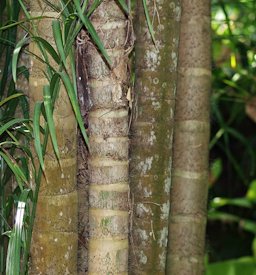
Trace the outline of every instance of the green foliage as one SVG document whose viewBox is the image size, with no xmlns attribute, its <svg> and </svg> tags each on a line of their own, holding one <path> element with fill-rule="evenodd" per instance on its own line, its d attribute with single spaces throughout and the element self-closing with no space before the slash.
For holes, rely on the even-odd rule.
<svg viewBox="0 0 256 275">
<path fill-rule="evenodd" d="M 61 81 L 65 86 L 84 138 L 88 144 L 88 139 L 79 108 L 77 98 L 74 53 L 74 41 L 81 28 L 85 28 L 110 66 L 111 60 L 89 18 L 102 0 L 94 1 L 90 7 L 87 1 L 73 1 L 61 0 L 59 7 L 46 0 L 49 5 L 60 14 L 60 18 L 53 20 L 52 26 L 55 42 L 55 47 L 38 35 L 35 22 L 45 16 L 32 18 L 22 1 L 0 1 L 0 61 L 5 60 L 0 77 L 0 218 L 0 273 L 4 273 L 7 258 L 6 274 L 22 274 L 26 272 L 36 206 L 41 177 L 44 169 L 44 157 L 48 140 L 51 138 L 56 158 L 60 159 L 53 118 L 54 109 Z M 255 274 L 256 228 L 256 181 L 256 164 L 255 139 L 256 125 L 245 111 L 248 103 L 255 97 L 256 91 L 256 30 L 255 19 L 256 1 L 252 0 L 229 1 L 215 0 L 212 3 L 213 53 L 212 137 L 210 145 L 212 158 L 209 203 L 209 227 L 218 223 L 221 245 L 224 245 L 230 229 L 223 233 L 222 226 L 231 226 L 239 237 L 242 230 L 251 243 L 251 250 L 247 250 L 247 254 L 252 254 L 251 258 L 223 261 L 231 256 L 218 251 L 221 262 L 207 264 L 207 275 L 222 274 Z M 28 78 L 28 70 L 23 66 L 19 66 L 20 55 L 29 41 L 35 42 L 42 53 L 35 57 L 45 64 L 45 74 L 49 82 L 44 88 L 43 100 L 35 104 L 32 123 L 28 116 L 28 104 L 26 96 L 15 86 L 20 76 Z M 39 170 L 35 171 L 29 145 L 33 137 L 40 164 Z M 154 32 L 147 8 L 146 1 L 142 0 L 149 29 L 154 42 Z M 16 41 L 17 25 L 22 26 L 28 33 L 20 41 Z M 9 191 L 11 174 L 16 178 L 17 186 L 13 191 Z M 32 191 L 29 185 L 31 166 L 36 188 Z M 126 1 L 118 0 L 121 8 L 128 14 L 130 7 L 126 5 Z M 19 20 L 18 15 L 21 7 L 26 16 L 26 20 Z M 15 213 L 15 225 L 9 224 L 13 209 Z M 9 237 L 8 254 L 4 249 Z M 210 262 L 216 260 L 210 252 Z M 52 58 L 56 66 L 49 63 L 49 58 Z M 29 21 L 31 28 L 26 28 Z M 71 66 L 70 74 L 67 64 Z M 21 117 L 16 118 L 18 111 Z M 43 116 L 43 124 L 39 122 Z"/>
<path fill-rule="evenodd" d="M 17 264 L 20 262 L 22 249 L 26 249 L 26 231 L 24 230 L 24 226 L 26 218 L 29 218 L 30 214 L 29 207 L 28 202 L 29 204 L 29 196 L 33 191 L 30 189 L 26 189 L 21 192 L 18 202 L 17 200 L 17 207 L 14 228 L 9 232 L 9 239 L 10 237 L 8 248 L 7 256 L 6 271 L 6 275 L 16 274 L 20 274 L 20 264 Z"/>
<path fill-rule="evenodd" d="M 255 115 L 249 104 L 253 104 L 256 93 L 255 75 L 256 71 L 256 31 L 255 20 L 256 0 L 231 1 L 213 0 L 212 5 L 213 53 L 213 82 L 212 105 L 212 136 L 210 144 L 212 164 L 210 174 L 209 212 L 208 217 L 209 258 L 210 262 L 219 261 L 221 262 L 209 264 L 207 274 L 255 274 L 255 263 L 253 259 L 245 263 L 240 257 L 255 254 L 255 244 L 256 224 L 255 220 L 256 212 L 256 186 L 255 182 L 256 176 L 256 153 L 255 149 L 256 141 L 255 134 L 256 130 Z M 228 259 L 233 260 L 222 261 Z"/>
<path fill-rule="evenodd" d="M 29 184 L 29 163 L 31 160 L 31 170 L 33 166 L 32 156 L 28 144 L 32 137 L 30 122 L 28 115 L 28 104 L 27 99 L 23 92 L 17 89 L 14 81 L 12 77 L 12 71 L 13 65 L 12 61 L 14 47 L 16 40 L 16 35 L 17 29 L 14 27 L 6 27 L 14 21 L 18 21 L 19 7 L 16 1 L 1 1 L 0 18 L 0 31 L 1 35 L 0 42 L 0 61 L 1 65 L 0 84 L 0 222 L 0 274 L 19 274 L 22 265 L 18 264 L 23 257 L 23 253 L 26 249 L 26 244 L 27 238 L 25 234 L 27 226 L 23 221 L 24 217 L 29 217 L 29 206 L 31 199 L 29 195 L 31 191 Z M 28 70 L 23 66 L 19 66 L 17 57 L 15 68 L 15 77 L 20 78 L 28 79 Z M 10 222 L 14 212 L 16 223 L 12 229 Z M 13 175 L 16 180 L 16 184 L 11 180 Z M 8 252 L 6 246 L 9 238 Z M 16 116 L 19 112 L 19 117 Z"/>
<path fill-rule="evenodd" d="M 254 59 L 256 42 L 255 31 L 255 12 L 254 14 L 255 1 L 225 1 L 215 0 L 212 5 L 213 18 L 212 23 L 214 32 L 213 49 L 213 86 L 212 109 L 214 121 L 213 122 L 213 139 L 211 143 L 211 148 L 217 150 L 223 151 L 226 159 L 231 165 L 230 169 L 232 170 L 230 174 L 235 175 L 233 184 L 239 185 L 239 181 L 243 181 L 244 184 L 248 184 L 255 177 L 255 155 L 252 149 L 255 142 L 252 130 L 248 136 L 246 127 L 255 127 L 252 123 L 245 112 L 246 103 L 255 95 L 256 89 L 254 78 L 256 64 Z M 234 146 L 240 146 L 240 152 L 233 150 Z M 212 148 L 216 146 L 218 149 Z"/>
<path fill-rule="evenodd" d="M 146 18 L 146 19 L 148 26 L 149 31 L 155 46 L 156 46 L 156 42 L 154 34 L 153 26 L 151 22 L 147 6 L 146 1 L 147 0 L 141 0 L 143 1 L 143 5 Z"/>
<path fill-rule="evenodd" d="M 248 187 L 247 193 L 244 197 L 236 198 L 231 198 L 215 197 L 215 198 L 211 200 L 210 205 L 208 216 L 209 221 L 218 220 L 225 222 L 231 222 L 238 223 L 240 228 L 253 234 L 256 235 L 256 222 L 251 219 L 247 219 L 243 217 L 238 214 L 231 214 L 225 211 L 224 211 L 220 209 L 226 206 L 235 206 L 240 208 L 244 208 L 252 210 L 255 208 L 256 204 L 256 198 L 254 197 L 255 187 L 255 181 L 253 181 L 249 188 Z"/>
<path fill-rule="evenodd" d="M 0 271 L 1 275 L 5 271 L 7 275 L 27 274 L 28 259 L 37 202 L 41 178 L 44 171 L 44 159 L 48 139 L 51 138 L 55 154 L 59 162 L 60 158 L 53 117 L 53 113 L 61 82 L 64 84 L 76 117 L 79 126 L 86 143 L 88 144 L 88 139 L 81 115 L 77 98 L 74 50 L 75 39 L 82 27 L 86 29 L 109 65 L 111 65 L 111 61 L 94 27 L 88 18 L 102 1 L 94 1 L 90 7 L 87 0 L 80 7 L 80 1 L 69 1 L 63 0 L 59 2 L 59 6 L 54 6 L 50 1 L 46 1 L 50 7 L 59 13 L 60 17 L 52 20 L 52 27 L 55 45 L 51 45 L 44 38 L 39 36 L 36 21 L 46 17 L 42 16 L 32 18 L 22 0 L 12 1 L 1 1 L 0 18 L 1 22 L 0 29 L 1 36 L 0 43 L 0 61 L 4 58 L 2 54 L 6 53 L 0 85 L 1 92 L 0 99 L 1 114 L 0 127 L 0 184 L 1 214 Z M 34 111 L 32 115 L 33 123 L 29 120 L 27 99 L 21 91 L 17 91 L 15 87 L 21 75 L 28 78 L 28 71 L 24 66 L 19 67 L 20 54 L 24 51 L 32 55 L 46 66 L 44 73 L 49 82 L 42 91 L 43 100 L 35 103 Z M 33 137 L 35 148 L 40 164 L 39 168 L 35 169 L 31 152 L 28 144 Z M 40 56 L 29 52 L 26 48 L 30 40 L 34 42 L 40 52 Z M 17 186 L 14 191 L 6 192 L 6 186 L 11 185 L 10 178 L 12 174 L 16 177 Z M 16 42 L 17 25 L 28 32 L 25 36 Z M 13 227 L 9 222 L 13 210 L 15 210 L 15 223 Z M 26 17 L 26 20 L 18 20 L 19 11 L 21 8 Z M 119 0 L 120 6 L 128 13 L 128 8 L 124 1 Z M 33 182 L 33 192 L 28 184 L 32 176 Z M 7 256 L 4 248 L 9 237 Z M 50 56 L 56 64 L 49 64 Z M 17 118 L 17 112 L 21 110 L 21 117 Z"/>
<path fill-rule="evenodd" d="M 222 261 L 224 262 L 212 264 L 207 267 L 206 275 L 240 275 L 245 274 L 256 275 L 256 262 L 254 258 L 248 257 L 244 257 L 246 258 L 241 258 L 236 260 Z"/>
<path fill-rule="evenodd" d="M 80 1 L 78 0 L 74 0 L 74 2 L 77 14 L 79 18 L 82 22 L 91 36 L 92 38 L 92 39 L 109 64 L 111 65 L 111 61 L 105 49 L 104 50 L 104 46 L 100 40 L 100 39 L 95 29 L 90 21 L 88 16 L 83 13 L 83 11 L 80 6 Z M 94 8 L 98 7 L 97 6 L 96 4 Z M 90 12 L 91 14 L 91 11 Z"/>
</svg>

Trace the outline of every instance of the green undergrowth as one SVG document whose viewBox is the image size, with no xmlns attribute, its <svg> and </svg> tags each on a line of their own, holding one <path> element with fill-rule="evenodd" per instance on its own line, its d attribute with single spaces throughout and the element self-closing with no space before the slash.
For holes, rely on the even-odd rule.
<svg viewBox="0 0 256 275">
<path fill-rule="evenodd" d="M 256 152 L 255 148 L 256 142 L 256 119 L 254 111 L 255 107 L 254 102 L 256 94 L 256 58 L 256 36 L 255 17 L 256 1 L 252 0 L 227 1 L 219 0 L 212 1 L 213 61 L 212 120 L 212 136 L 210 144 L 211 167 L 210 174 L 209 205 L 207 233 L 208 274 L 230 274 L 235 275 L 254 274 L 256 269 L 255 263 L 256 223 L 255 219 L 256 215 Z"/>
</svg>

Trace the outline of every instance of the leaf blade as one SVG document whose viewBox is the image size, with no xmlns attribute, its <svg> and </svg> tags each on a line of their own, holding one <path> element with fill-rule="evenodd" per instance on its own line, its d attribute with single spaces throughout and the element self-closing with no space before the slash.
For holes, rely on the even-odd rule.
<svg viewBox="0 0 256 275">
<path fill-rule="evenodd" d="M 13 52 L 12 63 L 12 76 L 15 84 L 17 80 L 17 72 L 18 60 L 20 52 L 23 46 L 28 43 L 28 39 L 25 35 L 17 44 Z"/>
<path fill-rule="evenodd" d="M 61 72 L 59 73 L 63 82 L 67 92 L 70 99 L 71 104 L 74 111 L 75 115 L 76 118 L 81 131 L 84 139 L 87 145 L 88 146 L 89 146 L 89 142 L 88 138 L 84 125 L 82 116 L 80 110 L 76 95 L 76 93 L 68 75 L 66 74 L 67 73 Z"/>
<path fill-rule="evenodd" d="M 60 21 L 58 20 L 53 20 L 52 22 L 52 26 L 53 34 L 56 46 L 59 53 L 62 61 L 65 66 L 66 64 L 66 57 L 64 49 L 62 36 L 61 29 Z"/>
<path fill-rule="evenodd" d="M 36 102 L 34 109 L 33 125 L 34 135 L 34 141 L 35 149 L 37 153 L 40 165 L 43 171 L 45 170 L 43 158 L 42 145 L 41 147 L 40 136 L 40 119 L 42 104 L 42 102 Z"/>
<path fill-rule="evenodd" d="M 83 14 L 82 10 L 80 6 L 79 0 L 74 0 L 74 3 L 79 17 L 88 31 L 92 38 L 94 43 L 95 43 L 102 54 L 108 63 L 110 65 L 111 65 L 111 61 L 109 56 L 106 51 L 94 27 L 87 16 Z"/>
<path fill-rule="evenodd" d="M 58 146 L 57 141 L 57 137 L 54 122 L 53 117 L 53 113 L 52 111 L 53 109 L 51 101 L 50 88 L 51 87 L 47 85 L 43 87 L 44 101 L 44 105 L 47 121 L 51 138 L 53 146 L 54 151 L 58 161 L 60 161 L 60 155 Z"/>
<path fill-rule="evenodd" d="M 146 18 L 147 23 L 148 25 L 149 31 L 153 41 L 153 42 L 156 47 L 156 42 L 154 34 L 153 26 L 151 22 L 147 6 L 146 1 L 147 0 L 142 0 L 143 2 L 144 11 Z"/>
</svg>

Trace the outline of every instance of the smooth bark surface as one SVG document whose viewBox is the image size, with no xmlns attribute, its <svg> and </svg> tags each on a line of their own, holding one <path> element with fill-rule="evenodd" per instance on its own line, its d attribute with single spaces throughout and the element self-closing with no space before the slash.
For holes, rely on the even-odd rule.
<svg viewBox="0 0 256 275">
<path fill-rule="evenodd" d="M 55 103 L 54 118 L 56 127 L 57 137 L 61 158 L 62 173 L 53 151 L 50 139 L 49 140 L 45 159 L 46 179 L 44 176 L 42 179 L 37 208 L 36 217 L 33 234 L 33 239 L 31 253 L 31 266 L 29 274 L 77 274 L 77 202 L 76 179 L 76 121 L 67 95 L 63 86 L 61 86 L 59 97 Z M 37 21 L 38 32 L 40 36 L 44 38 L 54 47 L 54 41 L 51 26 L 51 19 L 59 15 L 50 9 L 43 1 L 33 1 L 30 2 L 31 14 L 33 17 L 42 15 L 52 17 L 42 19 Z M 31 110 L 36 100 L 42 100 L 43 86 L 48 83 L 43 73 L 45 66 L 36 59 L 32 57 L 29 85 L 30 90 Z M 35 43 L 30 43 L 30 51 L 41 56 L 40 52 Z"/>
<path fill-rule="evenodd" d="M 90 224 L 89 239 L 89 253 L 88 274 L 127 274 L 128 270 L 128 194 L 129 190 L 128 183 L 128 112 L 126 96 L 128 75 L 127 70 L 129 39 L 128 21 L 122 10 L 116 1 L 108 0 L 102 2 L 91 17 L 91 21 L 98 33 L 112 61 L 111 69 L 104 59 L 86 34 L 83 38 L 85 42 L 84 51 L 84 59 L 88 78 L 87 82 L 90 105 L 89 119 L 90 153 L 88 162 L 90 187 L 89 188 L 89 220 Z"/>
<path fill-rule="evenodd" d="M 133 120 L 131 130 L 131 156 L 130 169 L 131 199 L 133 207 L 131 230 L 130 259 L 131 257 L 130 270 L 131 274 L 165 274 L 165 268 L 167 244 L 170 187 L 171 183 L 172 142 L 173 132 L 173 119 L 175 100 L 177 65 L 177 55 L 180 13 L 179 1 L 163 1 L 146 1 L 155 32 L 156 45 L 154 45 L 148 29 L 142 2 L 137 0 L 136 16 L 134 25 L 136 36 L 135 56 L 136 78 L 133 107 Z"/>
<path fill-rule="evenodd" d="M 176 104 L 174 138 L 174 150 L 171 195 L 171 205 L 169 231 L 167 270 L 166 274 L 179 275 L 197 275 L 204 274 L 205 230 L 207 214 L 206 210 L 208 187 L 208 159 L 209 121 L 211 74 L 211 38 L 210 15 L 210 0 L 181 0 L 182 13 L 181 14 L 181 25 L 179 51 L 178 74 L 177 100 Z"/>
</svg>

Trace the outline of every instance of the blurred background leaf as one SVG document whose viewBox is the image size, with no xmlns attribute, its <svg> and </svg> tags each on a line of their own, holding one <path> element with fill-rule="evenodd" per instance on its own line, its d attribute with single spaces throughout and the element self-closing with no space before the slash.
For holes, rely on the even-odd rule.
<svg viewBox="0 0 256 275">
<path fill-rule="evenodd" d="M 256 212 L 256 123 L 256 107 L 255 103 L 256 87 L 256 12 L 256 0 L 212 0 L 212 4 L 213 58 L 213 79 L 211 104 L 212 108 L 212 128 L 210 148 L 210 160 L 211 158 L 209 185 L 209 206 L 207 232 L 208 246 L 208 257 L 207 274 L 235 274 L 239 275 L 256 273 L 256 266 L 253 258 L 255 254 Z M 243 260 L 249 255 L 248 261 Z"/>
</svg>

